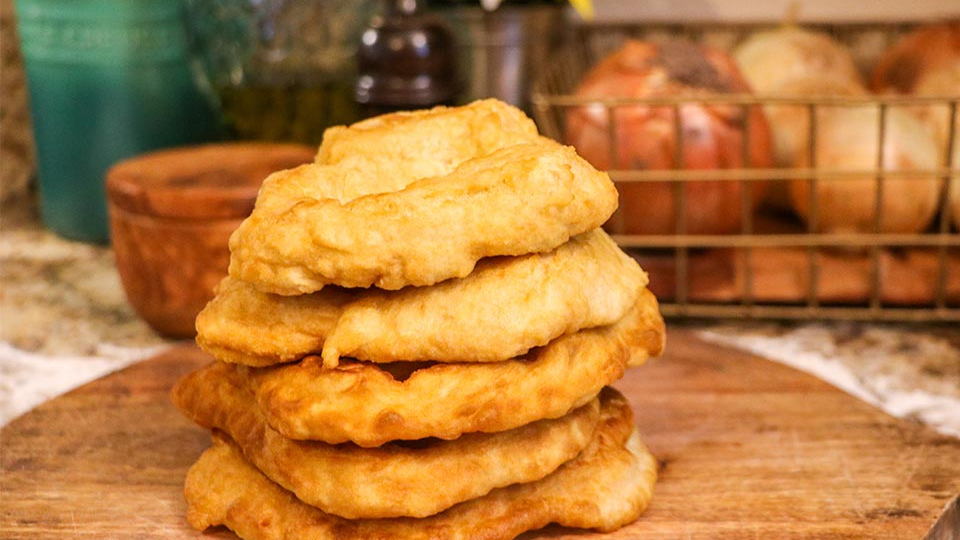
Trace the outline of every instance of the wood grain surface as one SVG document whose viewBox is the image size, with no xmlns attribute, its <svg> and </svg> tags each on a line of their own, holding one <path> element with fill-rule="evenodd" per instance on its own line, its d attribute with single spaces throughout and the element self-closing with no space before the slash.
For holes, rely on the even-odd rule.
<svg viewBox="0 0 960 540">
<path fill-rule="evenodd" d="M 630 398 L 647 444 L 661 462 L 661 474 L 650 509 L 638 522 L 608 535 L 581 534 L 552 527 L 524 538 L 552 537 L 625 539 L 921 539 L 949 498 L 960 489 L 960 440 L 942 436 L 915 424 L 894 419 L 816 379 L 764 359 L 698 341 L 689 330 L 672 329 L 666 355 L 630 372 L 617 386 Z M 0 433 L 0 539 L 123 538 L 234 538 L 231 532 L 220 529 L 202 536 L 187 527 L 182 491 L 185 471 L 209 443 L 209 436 L 183 419 L 166 397 L 175 379 L 210 360 L 194 347 L 183 347 L 133 366 L 49 402 L 8 424 Z"/>
<path fill-rule="evenodd" d="M 196 335 L 195 320 L 198 313 L 213 297 L 213 291 L 227 272 L 230 256 L 228 241 L 231 234 L 252 211 L 261 183 L 272 172 L 312 162 L 316 147 L 291 143 L 228 142 L 157 150 L 123 160 L 109 168 L 106 180 L 112 246 L 118 271 L 127 297 L 135 311 L 155 330 L 170 337 L 189 338 Z"/>
</svg>

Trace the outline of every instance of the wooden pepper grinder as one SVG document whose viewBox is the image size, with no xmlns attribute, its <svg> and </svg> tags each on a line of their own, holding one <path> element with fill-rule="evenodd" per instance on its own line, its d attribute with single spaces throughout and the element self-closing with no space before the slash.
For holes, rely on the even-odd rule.
<svg viewBox="0 0 960 540">
<path fill-rule="evenodd" d="M 453 103 L 458 89 L 456 62 L 456 46 L 453 34 L 441 18 L 425 12 L 422 0 L 384 0 L 383 13 L 373 18 L 369 27 L 363 32 L 358 54 L 358 76 L 355 88 L 355 98 L 369 116 L 399 110 L 414 109 Z"/>
</svg>

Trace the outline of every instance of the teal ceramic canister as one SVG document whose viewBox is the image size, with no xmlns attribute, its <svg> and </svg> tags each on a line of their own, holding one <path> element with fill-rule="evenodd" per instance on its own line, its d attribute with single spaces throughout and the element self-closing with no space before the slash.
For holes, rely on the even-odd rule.
<svg viewBox="0 0 960 540">
<path fill-rule="evenodd" d="M 208 103 L 197 88 L 187 60 L 187 41 L 181 0 L 16 0 L 16 12 L 28 83 L 37 154 L 41 218 L 47 227 L 65 238 L 106 244 L 109 233 L 104 182 L 107 169 L 115 162 L 150 150 L 215 139 L 217 122 Z"/>
</svg>

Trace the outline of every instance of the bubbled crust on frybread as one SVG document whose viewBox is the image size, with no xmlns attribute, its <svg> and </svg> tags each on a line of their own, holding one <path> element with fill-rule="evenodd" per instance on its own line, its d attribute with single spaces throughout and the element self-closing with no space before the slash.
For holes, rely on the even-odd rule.
<svg viewBox="0 0 960 540">
<path fill-rule="evenodd" d="M 431 287 L 407 287 L 397 291 L 327 287 L 315 294 L 284 296 L 261 292 L 251 285 L 229 277 L 220 284 L 216 296 L 197 317 L 198 343 L 202 348 L 223 361 L 260 367 L 293 361 L 310 354 L 321 354 L 327 367 L 335 367 L 341 355 L 370 362 L 419 361 L 454 362 L 496 362 L 519 356 L 564 334 L 616 322 L 633 306 L 648 279 L 634 260 L 621 251 L 601 228 L 579 235 L 548 253 L 483 259 L 467 277 L 445 281 Z M 485 339 L 464 338 L 479 335 Z"/>
<path fill-rule="evenodd" d="M 262 189 L 255 210 L 230 237 L 230 276 L 249 282 L 262 291 L 288 295 L 311 293 L 331 284 L 347 287 L 376 287 L 393 290 L 408 286 L 424 286 L 469 274 L 480 258 L 550 251 L 573 237 L 601 226 L 617 206 L 617 193 L 608 175 L 593 168 L 572 149 L 541 137 L 536 142 L 517 144 L 462 163 L 451 174 L 418 180 L 397 191 L 366 195 L 348 201 L 304 195 L 302 185 L 294 190 L 281 189 L 286 172 L 272 174 Z M 314 166 L 322 184 L 325 177 L 343 177 L 345 164 Z M 270 200 L 270 193 L 284 197 L 281 201 Z"/>
<path fill-rule="evenodd" d="M 363 120 L 349 126 L 337 126 L 326 129 L 315 162 L 324 165 L 338 164 L 362 155 L 365 161 L 388 164 L 392 167 L 393 176 L 411 179 L 417 179 L 448 174 L 466 160 L 482 156 L 509 145 L 534 141 L 539 137 L 535 123 L 520 110 L 496 99 L 481 99 L 461 107 L 440 106 L 424 110 L 396 112 Z M 368 187 L 367 193 L 384 191 L 375 184 Z"/>
<path fill-rule="evenodd" d="M 334 199 L 343 203 L 365 195 L 397 191 L 420 179 L 448 175 L 467 160 L 483 156 L 506 146 L 537 141 L 539 137 L 534 123 L 519 110 L 500 101 L 488 99 L 457 108 L 443 107 L 411 112 L 400 112 L 361 121 L 350 126 L 335 126 L 327 129 L 314 164 L 275 173 L 263 183 L 256 205 L 260 213 L 277 213 L 305 199 Z"/>
<path fill-rule="evenodd" d="M 388 442 L 377 448 L 362 448 L 352 444 L 333 445 L 321 442 L 290 440 L 269 427 L 244 380 L 233 366 L 215 362 L 181 380 L 172 391 L 172 400 L 186 416 L 204 428 L 222 430 L 241 448 L 246 458 L 268 477 L 296 495 L 301 500 L 326 512 L 348 518 L 423 517 L 437 513 L 457 503 L 484 495 L 494 488 L 538 480 L 578 455 L 592 439 L 599 420 L 599 404 L 596 399 L 558 419 L 537 421 L 508 431 L 468 434 L 451 441 L 428 439 L 409 444 Z"/>
<path fill-rule="evenodd" d="M 645 289 L 637 302 L 620 321 L 613 324 L 564 335 L 522 357 L 496 363 L 438 364 L 415 371 L 401 381 L 374 363 L 344 362 L 336 369 L 324 368 L 319 357 L 309 357 L 297 363 L 264 368 L 236 367 L 253 387 L 260 408 L 273 428 L 291 439 L 320 440 L 334 444 L 349 441 L 368 448 L 396 439 L 413 440 L 429 437 L 453 439 L 464 433 L 504 431 L 544 418 L 556 418 L 591 400 L 602 387 L 619 379 L 627 366 L 637 365 L 662 351 L 664 340 L 663 324 L 655 297 Z"/>
<path fill-rule="evenodd" d="M 185 491 L 189 522 L 197 529 L 224 524 L 246 540 L 281 540 L 293 538 L 304 540 L 341 540 L 362 539 L 385 540 L 467 539 L 506 540 L 554 522 L 564 526 L 608 531 L 616 529 L 636 519 L 649 503 L 656 477 L 656 461 L 641 443 L 633 425 L 633 417 L 625 398 L 609 387 L 601 393 L 601 421 L 592 441 L 579 456 L 539 481 L 496 489 L 484 496 L 461 503 L 441 513 L 425 518 L 401 518 L 346 520 L 300 502 L 290 493 L 273 483 L 247 462 L 233 443 L 221 437 L 188 472 Z"/>
</svg>

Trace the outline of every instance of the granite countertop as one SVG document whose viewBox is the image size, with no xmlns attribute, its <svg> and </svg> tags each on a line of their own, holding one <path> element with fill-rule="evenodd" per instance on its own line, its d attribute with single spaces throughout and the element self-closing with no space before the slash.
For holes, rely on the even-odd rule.
<svg viewBox="0 0 960 540">
<path fill-rule="evenodd" d="M 47 231 L 38 224 L 34 201 L 29 196 L 9 201 L 0 208 L 0 425 L 46 400 L 127 365 L 155 354 L 174 344 L 158 335 L 137 316 L 126 300 L 109 247 L 66 241 Z"/>
<path fill-rule="evenodd" d="M 0 426 L 46 400 L 103 375 L 153 355 L 178 343 L 159 336 L 138 318 L 126 300 L 109 247 L 66 241 L 48 232 L 38 225 L 34 202 L 28 199 L 10 202 L 0 209 Z M 682 322 L 670 322 L 695 327 L 698 334 L 712 342 L 738 347 L 810 373 L 898 417 L 923 422 L 945 434 L 960 437 L 960 328 L 944 325 L 904 325 L 851 322 Z"/>
</svg>

